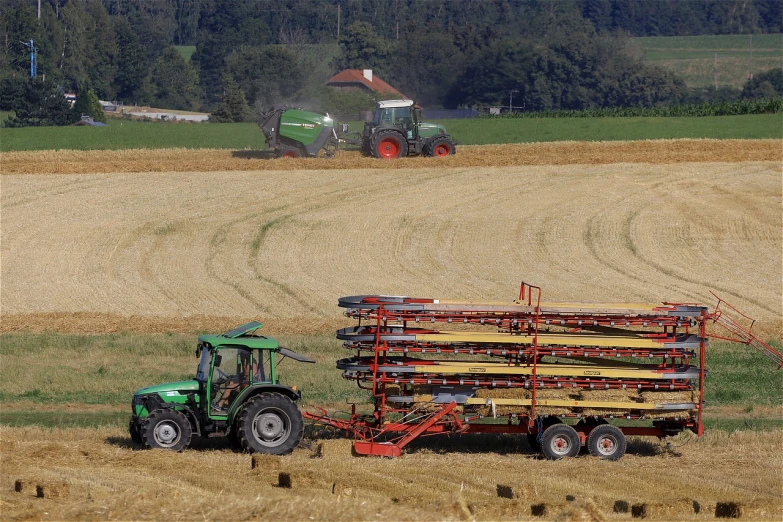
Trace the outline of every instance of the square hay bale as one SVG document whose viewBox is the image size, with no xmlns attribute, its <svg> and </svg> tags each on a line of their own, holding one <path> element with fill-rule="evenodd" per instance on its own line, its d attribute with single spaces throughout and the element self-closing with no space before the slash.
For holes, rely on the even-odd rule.
<svg viewBox="0 0 783 522">
<path fill-rule="evenodd" d="M 305 487 L 313 484 L 313 474 L 309 471 L 298 471 L 296 472 L 280 472 L 278 475 L 278 487 L 288 489 L 292 489 L 296 487 Z"/>
<path fill-rule="evenodd" d="M 663 391 L 644 391 L 640 393 L 643 403 L 689 403 L 698 401 L 698 390 L 672 391 L 665 390 Z"/>
<path fill-rule="evenodd" d="M 631 513 L 633 518 L 648 518 L 648 505 L 643 503 L 641 504 L 635 504 L 631 506 Z"/>
<path fill-rule="evenodd" d="M 40 498 L 57 499 L 64 499 L 69 497 L 69 486 L 64 483 L 47 483 L 36 485 L 36 496 Z"/>
<path fill-rule="evenodd" d="M 31 495 L 36 492 L 36 487 L 28 480 L 20 479 L 16 479 L 14 487 L 15 492 L 25 494 Z"/>
<path fill-rule="evenodd" d="M 717 502 L 715 510 L 715 518 L 741 518 L 743 514 L 743 508 L 741 504 L 733 502 Z"/>
<path fill-rule="evenodd" d="M 496 493 L 499 498 L 504 498 L 511 499 L 515 498 L 515 494 L 514 489 L 510 486 L 498 484 L 496 486 Z"/>
<path fill-rule="evenodd" d="M 530 512 L 531 516 L 540 517 L 547 517 L 552 511 L 549 505 L 545 503 L 540 503 L 536 504 L 532 504 L 530 507 Z"/>
<path fill-rule="evenodd" d="M 692 500 L 688 499 L 679 499 L 668 502 L 662 502 L 634 504 L 631 509 L 631 513 L 634 518 L 653 518 L 664 519 L 677 518 L 684 515 L 689 515 L 694 513 L 694 504 Z"/>
<path fill-rule="evenodd" d="M 279 456 L 264 454 L 259 454 L 257 453 L 252 455 L 251 460 L 251 469 L 257 472 L 270 471 L 276 471 L 281 469 L 281 460 Z"/>
<path fill-rule="evenodd" d="M 643 402 L 637 389 L 629 389 L 617 388 L 615 389 L 586 389 L 578 391 L 578 400 L 589 401 L 614 402 Z"/>
<path fill-rule="evenodd" d="M 628 513 L 630 510 L 630 506 L 629 502 L 622 500 L 615 500 L 613 507 L 613 513 Z"/>
<path fill-rule="evenodd" d="M 593 500 L 589 498 L 581 501 L 571 503 L 555 517 L 555 520 L 565 522 L 565 521 L 606 522 L 606 516 L 597 506 Z"/>
<path fill-rule="evenodd" d="M 319 458 L 342 458 L 354 455 L 353 448 L 353 439 L 328 439 L 320 442 L 316 447 L 315 456 Z"/>
</svg>

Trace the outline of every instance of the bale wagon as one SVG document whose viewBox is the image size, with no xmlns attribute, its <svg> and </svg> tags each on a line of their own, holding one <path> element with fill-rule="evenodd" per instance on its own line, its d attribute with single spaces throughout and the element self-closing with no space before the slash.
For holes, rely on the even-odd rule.
<svg viewBox="0 0 783 522">
<path fill-rule="evenodd" d="M 783 354 L 752 335 L 752 324 L 744 327 L 745 316 L 720 299 L 712 313 L 704 306 L 687 303 L 542 303 L 540 288 L 522 283 L 518 299 L 512 302 L 467 301 L 380 295 L 362 295 L 339 298 L 338 304 L 358 325 L 338 330 L 337 336 L 354 355 L 336 362 L 344 377 L 354 381 L 373 396 L 373 412 L 358 414 L 355 403 L 346 419 L 328 415 L 327 411 L 303 412 L 306 418 L 344 431 L 355 439 L 354 450 L 358 455 L 400 456 L 404 447 L 417 437 L 437 434 L 514 433 L 524 436 L 549 459 L 577 456 L 583 447 L 599 459 L 618 460 L 625 452 L 627 435 L 669 437 L 688 429 L 700 436 L 705 432 L 702 417 L 704 408 L 705 352 L 708 348 L 707 325 L 711 322 L 728 329 L 728 336 L 712 336 L 754 346 L 781 367 Z"/>
</svg>

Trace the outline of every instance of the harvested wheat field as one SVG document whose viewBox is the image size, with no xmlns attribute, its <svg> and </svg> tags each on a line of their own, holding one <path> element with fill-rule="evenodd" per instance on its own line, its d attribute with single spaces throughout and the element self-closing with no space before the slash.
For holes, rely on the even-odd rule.
<svg viewBox="0 0 783 522">
<path fill-rule="evenodd" d="M 2 154 L 2 331 L 191 331 L 253 319 L 263 320 L 271 331 L 323 331 L 341 322 L 336 297 L 360 293 L 387 293 L 460 298 L 513 299 L 522 280 L 541 286 L 544 300 L 593 301 L 682 301 L 714 304 L 710 289 L 756 318 L 762 331 L 781 337 L 781 142 L 773 140 L 724 142 L 684 140 L 680 141 L 468 147 L 442 162 L 419 157 L 388 163 L 350 155 L 332 160 L 250 160 L 212 151 L 45 152 Z M 236 160 L 277 169 L 207 171 L 224 160 L 233 169 Z M 171 171 L 150 173 L 159 162 Z"/>
<path fill-rule="evenodd" d="M 193 519 L 340 520 L 529 520 L 537 519 L 590 520 L 631 519 L 630 509 L 644 510 L 650 520 L 711 520 L 719 506 L 734 506 L 742 519 L 779 520 L 783 515 L 780 478 L 781 458 L 779 449 L 783 441 L 783 432 L 710 433 L 702 439 L 682 434 L 669 451 L 661 444 L 631 440 L 628 453 L 619 463 L 587 458 L 545 462 L 524 451 L 512 438 L 497 437 L 482 449 L 452 438 L 456 451 L 442 454 L 438 446 L 422 445 L 398 459 L 350 458 L 348 440 L 313 441 L 286 457 L 261 457 L 253 468 L 253 457 L 219 448 L 197 448 L 180 453 L 133 450 L 125 433 L 115 429 L 47 431 L 36 428 L 2 428 L 3 475 L 0 496 L 4 520 L 29 519 Z M 36 497 L 36 486 L 48 488 L 42 498 Z"/>
<path fill-rule="evenodd" d="M 744 141 L 681 140 L 619 143 L 571 143 L 465 147 L 447 159 L 413 158 L 386 163 L 346 152 L 334 159 L 270 160 L 250 151 L 191 151 L 53 152 L 0 154 L 1 262 L 0 331 L 85 333 L 222 331 L 249 320 L 261 320 L 270 334 L 323 333 L 346 323 L 335 303 L 340 295 L 386 293 L 464 299 L 512 300 L 522 280 L 540 286 L 546 301 L 697 302 L 714 305 L 710 289 L 758 320 L 755 330 L 778 340 L 783 336 L 783 144 L 778 140 Z M 522 436 L 473 436 L 416 440 L 401 459 L 350 458 L 348 441 L 307 439 L 291 456 L 259 460 L 227 449 L 224 442 L 200 443 L 183 453 L 136 450 L 122 428 L 52 430 L 2 427 L 0 431 L 0 509 L 4 520 L 48 519 L 491 520 L 630 520 L 633 514 L 655 520 L 706 520 L 723 513 L 751 520 L 780 520 L 783 516 L 782 431 L 709 433 L 702 440 L 686 433 L 675 438 L 672 450 L 655 441 L 633 440 L 621 462 L 607 462 L 589 457 L 552 462 L 532 456 Z"/>
</svg>

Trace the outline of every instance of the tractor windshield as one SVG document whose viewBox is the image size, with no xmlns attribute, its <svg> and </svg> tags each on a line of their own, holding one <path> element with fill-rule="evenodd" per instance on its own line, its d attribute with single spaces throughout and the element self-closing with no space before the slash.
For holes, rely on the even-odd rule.
<svg viewBox="0 0 783 522">
<path fill-rule="evenodd" d="M 211 350 L 206 348 L 200 350 L 200 359 L 198 367 L 196 379 L 197 381 L 206 383 L 207 382 L 210 370 L 211 354 Z"/>
</svg>

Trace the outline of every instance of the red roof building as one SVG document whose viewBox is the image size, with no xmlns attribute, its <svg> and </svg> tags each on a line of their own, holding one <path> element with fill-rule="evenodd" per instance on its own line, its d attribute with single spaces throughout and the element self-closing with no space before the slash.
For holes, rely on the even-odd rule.
<svg viewBox="0 0 783 522">
<path fill-rule="evenodd" d="M 405 99 L 408 98 L 376 75 L 373 75 L 372 70 L 367 69 L 363 70 L 356 70 L 348 69 L 342 71 L 326 81 L 326 85 L 338 88 L 356 88 L 366 90 L 372 92 L 376 92 Z"/>
</svg>

